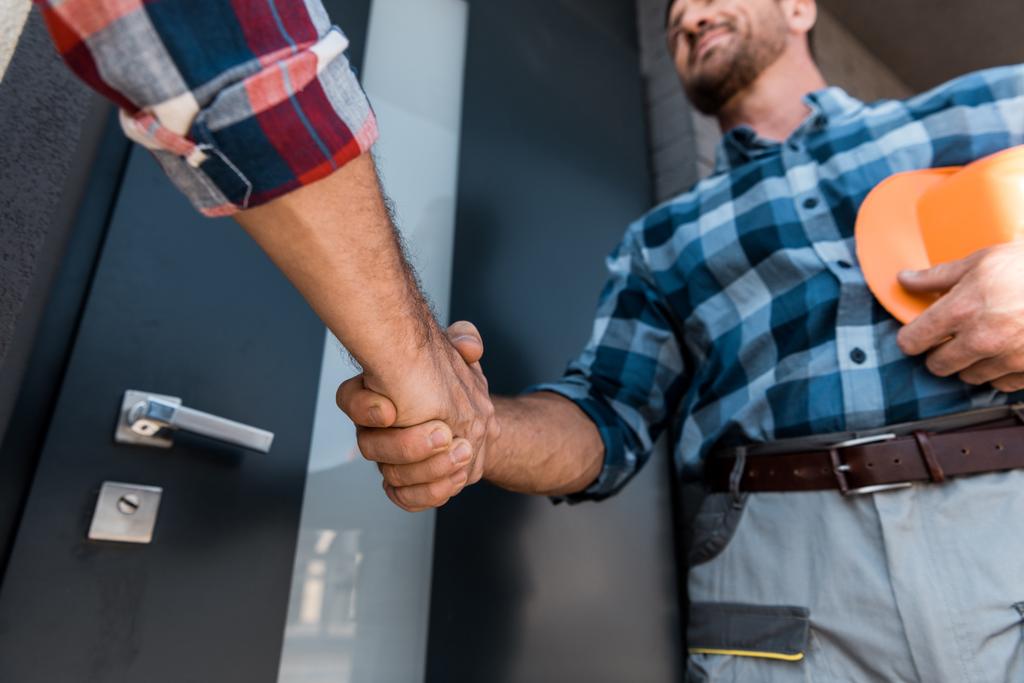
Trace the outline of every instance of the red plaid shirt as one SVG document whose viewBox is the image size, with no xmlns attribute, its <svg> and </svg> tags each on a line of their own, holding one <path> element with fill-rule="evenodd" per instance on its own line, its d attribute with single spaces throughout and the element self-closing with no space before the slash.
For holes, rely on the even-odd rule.
<svg viewBox="0 0 1024 683">
<path fill-rule="evenodd" d="M 337 26 L 333 26 L 319 0 L 38 0 L 55 44 L 67 64 L 85 82 L 121 107 L 121 121 L 127 135 L 153 152 L 171 178 L 202 213 L 215 217 L 258 205 L 325 176 L 369 149 L 377 137 L 376 120 L 344 54 L 349 42 Z"/>
</svg>

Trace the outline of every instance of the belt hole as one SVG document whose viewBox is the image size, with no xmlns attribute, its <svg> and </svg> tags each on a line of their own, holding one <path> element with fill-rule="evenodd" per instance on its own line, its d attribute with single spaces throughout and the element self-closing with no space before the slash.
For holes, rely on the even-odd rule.
<svg viewBox="0 0 1024 683">
<path fill-rule="evenodd" d="M 965 455 L 965 456 L 970 454 L 970 449 L 968 448 L 962 448 L 961 451 L 962 454 Z"/>
<path fill-rule="evenodd" d="M 1003 449 L 1004 451 L 1004 445 L 1001 443 L 997 443 L 995 446 L 996 450 L 1002 451 Z"/>
<path fill-rule="evenodd" d="M 872 468 L 874 467 L 873 462 L 867 462 L 866 464 L 867 468 L 871 469 Z"/>
<path fill-rule="evenodd" d="M 893 462 L 896 465 L 900 465 L 901 463 L 901 459 L 897 458 L 895 458 L 894 457 Z"/>
</svg>

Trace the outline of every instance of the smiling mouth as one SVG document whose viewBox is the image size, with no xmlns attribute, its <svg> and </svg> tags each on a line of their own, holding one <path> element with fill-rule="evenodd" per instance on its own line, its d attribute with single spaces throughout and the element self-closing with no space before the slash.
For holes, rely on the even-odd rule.
<svg viewBox="0 0 1024 683">
<path fill-rule="evenodd" d="M 705 57 L 708 53 L 711 50 L 734 32 L 728 28 L 716 28 L 700 37 L 691 53 L 691 62 L 696 63 Z"/>
</svg>

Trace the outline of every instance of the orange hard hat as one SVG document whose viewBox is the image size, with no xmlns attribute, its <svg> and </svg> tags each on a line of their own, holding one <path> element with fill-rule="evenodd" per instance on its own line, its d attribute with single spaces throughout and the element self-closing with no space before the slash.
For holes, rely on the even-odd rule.
<svg viewBox="0 0 1024 683">
<path fill-rule="evenodd" d="M 913 294 L 905 290 L 897 280 L 898 273 L 904 269 L 918 270 L 965 257 L 978 250 L 1024 237 L 1024 145 L 1008 149 L 963 166 L 920 170 L 896 174 L 883 181 L 868 194 L 859 211 L 855 228 L 856 252 L 868 286 L 883 307 L 902 323 L 908 323 L 925 310 L 938 297 Z"/>
</svg>

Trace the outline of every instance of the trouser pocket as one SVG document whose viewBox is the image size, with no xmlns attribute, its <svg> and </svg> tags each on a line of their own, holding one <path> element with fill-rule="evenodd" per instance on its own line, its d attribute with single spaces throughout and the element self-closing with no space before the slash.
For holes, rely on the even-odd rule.
<svg viewBox="0 0 1024 683">
<path fill-rule="evenodd" d="M 718 682 L 785 682 L 810 680 L 803 662 L 807 653 L 810 636 L 808 609 L 802 607 L 729 603 L 696 602 L 691 604 L 687 636 L 689 655 L 686 680 L 691 683 Z"/>
<path fill-rule="evenodd" d="M 1019 638 L 1018 645 L 1015 656 L 1011 657 L 1009 676 L 1008 680 L 1015 681 L 1024 681 L 1024 602 L 1019 602 L 1012 605 L 1019 619 L 1018 632 Z"/>
<path fill-rule="evenodd" d="M 747 496 L 734 497 L 728 494 L 712 493 L 705 497 L 699 511 L 692 522 L 692 539 L 688 554 L 688 563 L 690 568 L 707 563 L 719 556 L 726 548 L 732 539 L 743 517 Z"/>
</svg>

